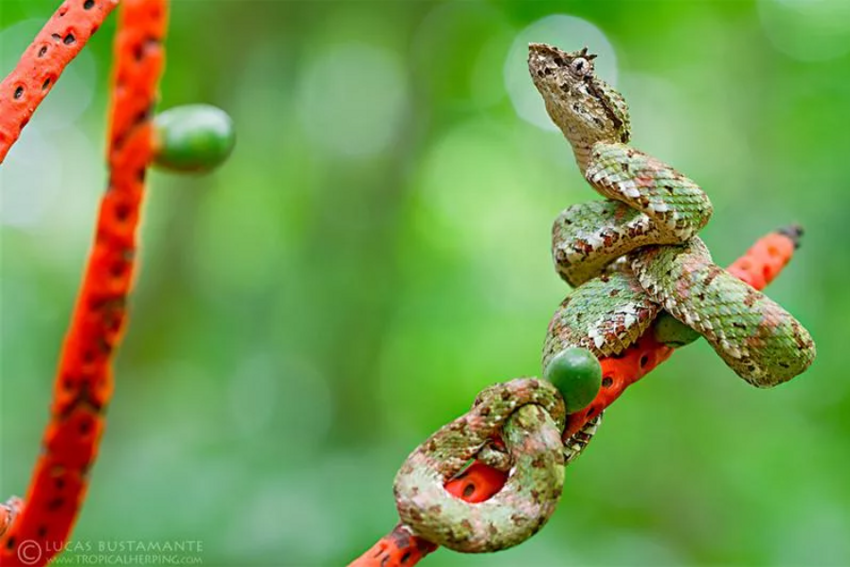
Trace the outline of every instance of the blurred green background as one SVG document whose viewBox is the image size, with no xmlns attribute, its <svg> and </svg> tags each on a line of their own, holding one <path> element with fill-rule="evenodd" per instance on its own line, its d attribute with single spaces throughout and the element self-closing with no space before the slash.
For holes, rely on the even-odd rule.
<svg viewBox="0 0 850 567">
<path fill-rule="evenodd" d="M 850 381 L 843 362 L 850 318 L 850 222 L 850 2 L 839 0 L 535 2 L 177 1 L 173 2 L 160 109 L 200 101 L 226 108 L 237 124 L 238 146 L 227 165 L 205 178 L 152 174 L 142 238 L 142 262 L 127 336 L 117 359 L 117 387 L 90 492 L 73 540 L 202 541 L 205 565 L 339 565 L 355 558 L 395 525 L 392 478 L 409 451 L 439 426 L 466 410 L 476 392 L 489 383 L 539 372 L 539 355 L 549 317 L 568 290 L 551 269 L 550 224 L 561 208 L 597 197 L 580 177 L 566 141 L 551 128 L 525 70 L 525 44 L 535 40 L 597 52 L 599 72 L 623 91 L 632 109 L 635 143 L 703 184 L 715 206 L 714 219 L 702 233 L 719 263 L 729 263 L 760 235 L 794 220 L 808 227 L 802 250 L 769 292 L 811 329 L 820 355 L 808 373 L 776 390 L 758 391 L 734 376 L 704 342 L 691 346 L 626 393 L 610 412 L 589 451 L 568 469 L 565 493 L 552 522 L 530 542 L 497 555 L 463 556 L 443 550 L 424 560 L 434 565 L 850 565 Z M 0 169 L 2 258 L 2 459 L 0 495 L 23 494 L 37 454 L 57 358 L 91 235 L 97 200 L 106 183 L 103 139 L 114 14 L 62 77 Z M 4 76 L 59 2 L 1 0 L 0 59 Z"/>
</svg>

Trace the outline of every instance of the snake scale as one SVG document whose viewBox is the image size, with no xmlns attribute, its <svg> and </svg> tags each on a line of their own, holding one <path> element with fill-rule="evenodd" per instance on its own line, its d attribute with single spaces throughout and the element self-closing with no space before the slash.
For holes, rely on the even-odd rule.
<svg viewBox="0 0 850 567">
<path fill-rule="evenodd" d="M 579 169 L 589 184 L 606 200 L 573 205 L 561 213 L 553 226 L 553 254 L 556 271 L 575 289 L 554 313 L 544 345 L 543 368 L 547 369 L 554 357 L 575 346 L 587 349 L 597 357 L 616 356 L 635 342 L 664 310 L 706 338 L 723 360 L 745 381 L 762 388 L 787 381 L 808 368 L 815 356 L 815 346 L 808 332 L 782 307 L 713 263 L 708 249 L 696 235 L 713 214 L 710 200 L 695 182 L 653 157 L 629 146 L 630 132 L 628 109 L 622 96 L 594 74 L 593 58 L 585 49 L 569 53 L 544 44 L 529 45 L 529 71 L 550 116 L 572 146 Z M 598 416 L 564 444 L 560 436 L 564 420 L 564 400 L 554 385 L 543 380 L 520 378 L 484 389 L 469 412 L 440 429 L 410 455 L 396 477 L 394 489 L 400 519 L 415 535 L 462 552 L 496 551 L 520 543 L 539 530 L 553 512 L 563 486 L 563 465 L 586 446 L 596 429 Z M 474 457 L 511 472 L 505 487 L 484 503 L 468 504 L 448 494 L 442 486 Z M 500 462 L 490 440 L 501 436 L 508 454 Z"/>
</svg>

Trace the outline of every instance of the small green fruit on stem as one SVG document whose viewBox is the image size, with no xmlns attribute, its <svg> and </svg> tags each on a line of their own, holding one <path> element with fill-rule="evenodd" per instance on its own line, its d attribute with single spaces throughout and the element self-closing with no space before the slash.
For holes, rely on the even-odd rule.
<svg viewBox="0 0 850 567">
<path fill-rule="evenodd" d="M 661 343 L 673 348 L 679 348 L 687 345 L 699 339 L 702 336 L 696 331 L 675 319 L 675 318 L 665 311 L 658 316 L 654 325 L 654 331 L 656 340 Z"/>
<path fill-rule="evenodd" d="M 564 399 L 567 413 L 573 413 L 582 409 L 589 405 L 595 398 L 600 389 L 602 380 L 602 370 L 598 359 L 589 350 L 582 348 L 569 348 L 562 351 L 553 357 L 544 372 L 544 378 L 553 383 L 561 393 Z"/>
<path fill-rule="evenodd" d="M 154 141 L 155 153 L 154 164 L 162 168 L 179 172 L 191 172 L 200 173 L 210 171 L 225 161 L 233 149 L 235 142 L 235 133 L 232 121 L 224 111 L 209 105 L 197 104 L 176 107 L 158 114 L 154 121 Z"/>
</svg>

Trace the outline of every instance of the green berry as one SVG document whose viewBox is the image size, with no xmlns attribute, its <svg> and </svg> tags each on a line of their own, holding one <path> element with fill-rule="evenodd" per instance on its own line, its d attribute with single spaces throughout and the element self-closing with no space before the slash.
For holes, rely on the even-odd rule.
<svg viewBox="0 0 850 567">
<path fill-rule="evenodd" d="M 224 111 L 209 105 L 197 104 L 176 107 L 158 114 L 154 121 L 156 146 L 157 150 L 154 163 L 163 168 L 180 172 L 207 172 L 221 164 L 231 154 L 235 141 L 235 133 L 232 121 Z"/>
<path fill-rule="evenodd" d="M 666 312 L 662 312 L 653 325 L 656 340 L 668 346 L 675 348 L 679 348 L 691 343 L 700 338 L 701 335 L 696 331 L 678 321 Z"/>
<path fill-rule="evenodd" d="M 569 348 L 560 352 L 552 358 L 544 373 L 544 377 L 555 385 L 563 396 L 568 413 L 573 413 L 584 408 L 593 401 L 600 389 L 602 380 L 602 370 L 598 359 L 589 350 L 582 348 Z"/>
</svg>

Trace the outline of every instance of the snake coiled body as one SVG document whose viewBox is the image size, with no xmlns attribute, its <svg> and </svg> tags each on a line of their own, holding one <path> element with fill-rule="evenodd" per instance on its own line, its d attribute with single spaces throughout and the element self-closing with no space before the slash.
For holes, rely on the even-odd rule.
<svg viewBox="0 0 850 567">
<path fill-rule="evenodd" d="M 650 325 L 662 308 L 703 336 L 738 375 L 755 386 L 767 387 L 782 383 L 803 372 L 815 358 L 815 345 L 809 334 L 796 319 L 775 302 L 714 264 L 706 246 L 696 235 L 712 216 L 712 206 L 707 196 L 697 184 L 668 165 L 628 145 L 630 137 L 628 111 L 623 97 L 595 75 L 591 56 L 584 50 L 570 53 L 542 44 L 531 44 L 528 67 L 550 115 L 572 145 L 578 166 L 588 183 L 607 200 L 574 205 L 560 214 L 553 229 L 553 255 L 557 271 L 575 290 L 560 307 L 552 320 L 544 349 L 544 367 L 558 351 L 571 346 L 584 346 L 599 356 L 616 355 L 635 341 Z"/>
<path fill-rule="evenodd" d="M 530 45 L 529 70 L 550 115 L 572 145 L 578 166 L 587 181 L 605 200 L 574 205 L 561 213 L 553 228 L 553 254 L 556 270 L 575 290 L 562 302 L 551 321 L 543 352 L 544 377 L 552 359 L 572 347 L 584 347 L 598 357 L 618 356 L 639 338 L 663 310 L 705 337 L 727 364 L 749 383 L 763 387 L 781 383 L 804 371 L 815 357 L 814 343 L 806 330 L 776 303 L 713 263 L 710 253 L 697 234 L 709 220 L 713 209 L 707 196 L 696 183 L 664 163 L 628 145 L 630 134 L 627 108 L 622 96 L 595 76 L 587 49 L 570 54 L 544 44 Z M 394 491 L 400 519 L 406 528 L 429 541 L 463 552 L 493 551 L 516 545 L 538 531 L 551 515 L 562 491 L 565 464 L 579 455 L 595 433 L 599 415 L 566 440 L 561 439 L 567 405 L 556 387 L 543 379 L 521 378 L 485 389 L 468 412 L 436 432 L 410 455 L 396 477 Z M 504 487 L 489 500 L 471 505 L 451 496 L 444 487 L 472 458 L 511 473 Z M 501 438 L 505 449 L 494 448 L 493 439 Z"/>
<path fill-rule="evenodd" d="M 458 551 L 476 553 L 499 550 L 520 543 L 538 531 L 545 523 L 556 507 L 563 488 L 565 455 L 561 437 L 565 416 L 564 402 L 556 388 L 549 382 L 532 378 L 522 378 L 492 386 L 481 392 L 470 411 L 437 431 L 411 454 L 396 476 L 394 490 L 399 516 L 403 524 L 412 527 L 417 535 Z M 472 506 L 448 494 L 443 486 L 489 443 L 495 434 L 500 434 L 512 459 L 510 465 L 513 471 L 504 488 L 488 500 Z"/>
</svg>

